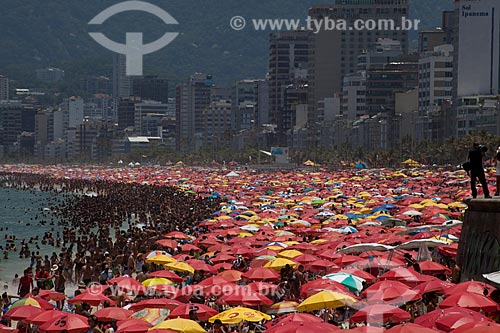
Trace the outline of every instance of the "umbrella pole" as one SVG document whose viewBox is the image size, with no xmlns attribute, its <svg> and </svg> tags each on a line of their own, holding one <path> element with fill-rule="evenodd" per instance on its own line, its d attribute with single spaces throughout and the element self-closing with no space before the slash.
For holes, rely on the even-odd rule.
<svg viewBox="0 0 500 333">
<path fill-rule="evenodd" d="M 388 265 L 392 260 L 394 252 L 394 250 L 390 250 L 389 253 L 389 255 L 386 261 L 386 265 L 383 266 L 383 269 L 382 274 L 379 271 L 379 276 L 386 272 L 387 272 L 387 269 Z"/>
</svg>

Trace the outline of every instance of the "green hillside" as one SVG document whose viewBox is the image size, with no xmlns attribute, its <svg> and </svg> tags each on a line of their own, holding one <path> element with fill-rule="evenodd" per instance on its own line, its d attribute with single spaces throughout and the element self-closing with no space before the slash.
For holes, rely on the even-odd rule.
<svg viewBox="0 0 500 333">
<path fill-rule="evenodd" d="M 58 66 L 66 70 L 69 75 L 90 74 L 110 75 L 112 54 L 89 38 L 88 31 L 103 31 L 112 39 L 123 42 L 126 31 L 144 31 L 145 42 L 157 39 L 168 29 L 182 33 L 175 41 L 161 51 L 145 57 L 145 73 L 161 73 L 175 80 L 183 79 L 195 71 L 212 72 L 217 82 L 227 82 L 246 77 L 262 77 L 266 74 L 267 60 L 268 32 L 257 32 L 250 29 L 235 31 L 230 28 L 229 21 L 234 15 L 240 15 L 248 19 L 257 18 L 305 18 L 309 7 L 313 4 L 330 2 L 327 0 L 192 0 L 165 0 L 149 1 L 168 11 L 179 22 L 179 26 L 166 27 L 160 20 L 147 13 L 123 13 L 110 19 L 102 26 L 97 28 L 88 27 L 87 22 L 102 10 L 119 1 L 101 0 L 1 0 L 0 15 L 0 72 L 25 82 L 32 78 L 34 69 L 46 66 Z M 422 28 L 432 28 L 441 25 L 441 10 L 453 8 L 453 0 L 411 0 L 411 17 L 422 19 Z"/>
</svg>

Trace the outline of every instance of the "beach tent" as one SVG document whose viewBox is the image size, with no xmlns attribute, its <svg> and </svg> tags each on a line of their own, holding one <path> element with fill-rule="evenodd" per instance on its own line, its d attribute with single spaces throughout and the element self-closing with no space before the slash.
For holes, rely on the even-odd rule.
<svg viewBox="0 0 500 333">
<path fill-rule="evenodd" d="M 402 163 L 402 164 L 407 166 L 416 167 L 420 165 L 420 163 L 412 159 L 409 159 L 403 162 Z"/>
</svg>

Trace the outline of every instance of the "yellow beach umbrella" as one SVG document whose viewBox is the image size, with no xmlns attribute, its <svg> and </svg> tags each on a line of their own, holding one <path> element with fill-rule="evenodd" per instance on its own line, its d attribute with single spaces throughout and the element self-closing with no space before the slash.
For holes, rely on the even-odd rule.
<svg viewBox="0 0 500 333">
<path fill-rule="evenodd" d="M 327 309 L 337 308 L 353 304 L 358 300 L 350 296 L 337 292 L 330 291 L 328 290 L 324 290 L 308 298 L 298 305 L 297 310 L 303 312 L 310 312 L 318 310 Z"/>
<path fill-rule="evenodd" d="M 277 256 L 280 258 L 284 258 L 291 259 L 299 256 L 303 254 L 303 253 L 297 250 L 284 250 L 286 251 L 279 252 Z"/>
<path fill-rule="evenodd" d="M 155 277 L 157 278 L 152 278 L 144 280 L 141 284 L 144 286 L 149 287 L 161 285 L 173 285 L 174 283 L 173 281 L 169 280 L 170 279 Z"/>
<path fill-rule="evenodd" d="M 181 318 L 175 318 L 177 319 L 172 319 L 164 321 L 157 325 L 149 329 L 149 331 L 162 330 L 170 330 L 178 332 L 187 333 L 206 333 L 206 330 L 201 327 L 198 323 L 192 320 L 185 319 Z"/>
<path fill-rule="evenodd" d="M 325 239 L 319 239 L 315 240 L 309 243 L 312 244 L 319 244 L 327 242 L 327 240 Z"/>
<path fill-rule="evenodd" d="M 369 208 L 365 207 L 361 209 L 360 212 L 362 214 L 367 214 L 371 213 L 372 210 Z"/>
<path fill-rule="evenodd" d="M 276 245 L 272 245 L 265 247 L 270 250 L 276 251 L 280 251 L 284 249 L 283 247 Z"/>
<path fill-rule="evenodd" d="M 463 203 L 459 202 L 454 202 L 450 204 L 449 203 L 448 207 L 451 208 L 466 209 L 467 207 L 467 205 Z"/>
<path fill-rule="evenodd" d="M 286 265 L 289 265 L 294 268 L 297 266 L 297 263 L 288 259 L 282 258 L 277 258 L 270 261 L 264 265 L 265 268 L 269 268 L 277 270 L 281 270 L 281 269 L 286 267 Z"/>
<path fill-rule="evenodd" d="M 236 307 L 227 310 L 216 315 L 210 318 L 208 322 L 213 323 L 218 319 L 224 324 L 238 324 L 243 321 L 254 322 L 259 322 L 263 320 L 271 320 L 271 317 L 268 315 L 259 311 L 243 307 Z"/>
<path fill-rule="evenodd" d="M 163 255 L 158 255 L 147 259 L 146 262 L 148 263 L 163 264 L 168 264 L 176 262 L 176 259 L 166 255 L 162 254 Z"/>
<path fill-rule="evenodd" d="M 180 261 L 164 265 L 165 268 L 175 271 L 180 272 L 187 272 L 191 274 L 194 274 L 195 270 L 193 267 L 188 264 L 184 262 L 178 262 Z"/>
</svg>

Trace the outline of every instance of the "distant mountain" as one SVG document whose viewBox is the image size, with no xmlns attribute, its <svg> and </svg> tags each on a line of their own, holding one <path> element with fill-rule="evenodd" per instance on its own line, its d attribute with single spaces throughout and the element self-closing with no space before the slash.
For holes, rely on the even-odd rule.
<svg viewBox="0 0 500 333">
<path fill-rule="evenodd" d="M 143 31 L 146 42 L 155 40 L 168 30 L 182 33 L 175 41 L 162 50 L 144 57 L 145 73 L 159 73 L 177 81 L 185 78 L 197 71 L 213 74 L 216 82 L 226 83 L 242 78 L 265 76 L 267 65 L 269 32 L 254 31 L 249 28 L 239 31 L 232 30 L 228 23 L 233 16 L 241 15 L 249 21 L 253 18 L 305 18 L 309 7 L 314 4 L 334 3 L 329 0 L 149 0 L 170 13 L 179 22 L 178 26 L 166 26 L 157 18 L 150 14 L 138 12 L 123 13 L 111 18 L 100 27 L 92 27 L 87 24 L 96 14 L 113 4 L 120 2 L 115 0 L 1 0 L 0 13 L 0 72 L 25 81 L 32 79 L 35 69 L 47 66 L 56 66 L 65 69 L 70 77 L 82 74 L 93 74 L 110 75 L 112 53 L 99 45 L 87 34 L 91 31 L 102 31 L 113 40 L 123 42 L 127 31 Z M 453 9 L 453 0 L 411 0 L 410 17 L 421 19 L 423 28 L 433 28 L 441 25 L 441 10 Z"/>
</svg>

